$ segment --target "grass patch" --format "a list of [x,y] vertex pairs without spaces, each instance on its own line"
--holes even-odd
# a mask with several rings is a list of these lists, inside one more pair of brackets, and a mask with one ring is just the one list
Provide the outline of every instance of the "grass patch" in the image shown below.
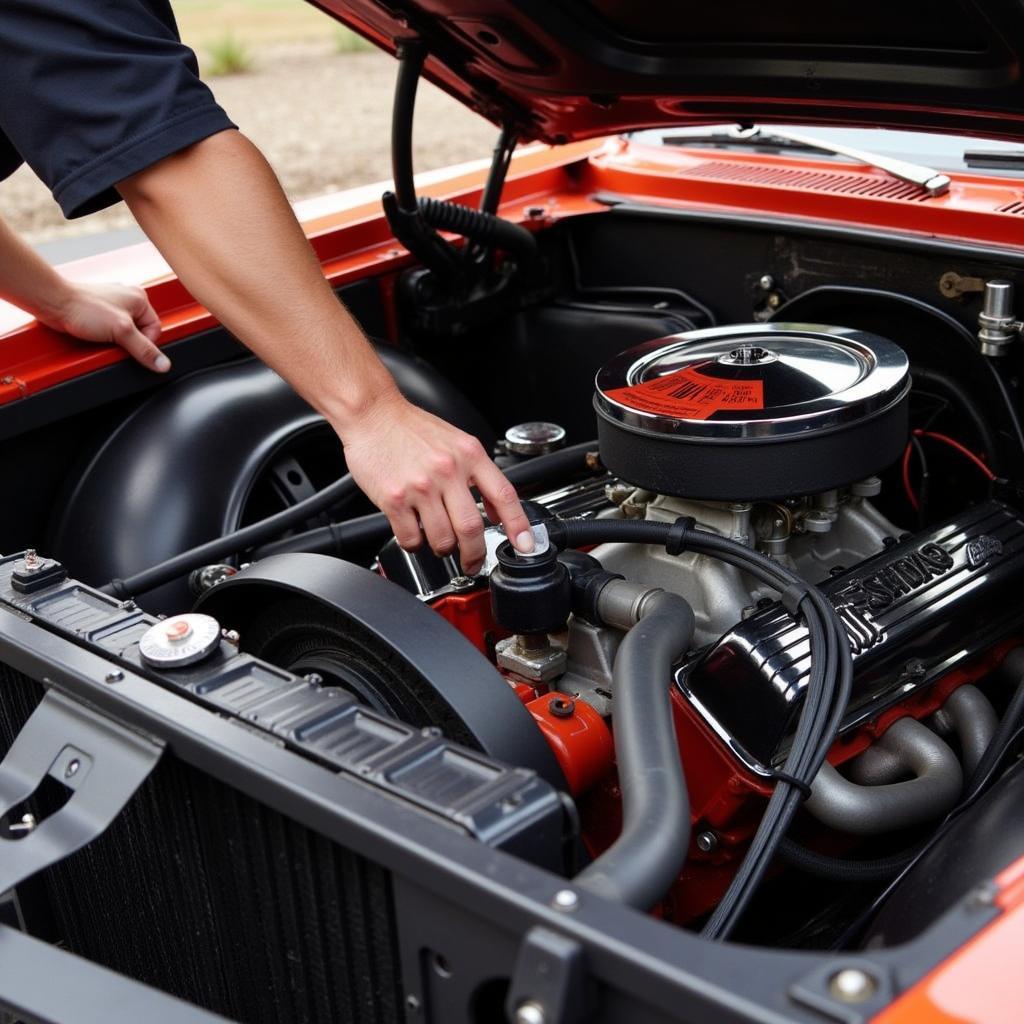
[[303,0],[173,0],[174,10],[183,41],[201,54],[214,42],[230,32],[257,53],[265,47],[286,44],[313,42],[324,44],[325,49],[331,46],[337,22]]
[[203,70],[207,76],[222,76],[243,73],[251,70],[253,62],[252,54],[246,45],[230,32],[206,44],[207,59]]
[[338,25],[335,31],[334,42],[336,54],[345,54],[372,51],[376,49],[374,45],[359,34],[344,26]]

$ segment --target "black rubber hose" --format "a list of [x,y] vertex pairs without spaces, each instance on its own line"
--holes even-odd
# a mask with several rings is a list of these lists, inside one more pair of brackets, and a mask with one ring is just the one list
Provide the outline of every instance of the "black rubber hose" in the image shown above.
[[460,235],[486,248],[494,247],[513,254],[523,266],[531,263],[536,257],[538,249],[534,235],[522,226],[485,212],[479,211],[463,205],[430,197],[419,197],[418,204],[422,219],[433,228]]
[[669,550],[689,549],[721,558],[781,592],[787,606],[802,613],[807,626],[811,653],[810,671],[791,746],[771,798],[749,848],[723,898],[701,932],[704,937],[723,940],[731,933],[771,864],[779,844],[799,806],[801,795],[813,782],[833,742],[848,703],[852,687],[852,659],[848,636],[835,609],[819,590],[769,558],[734,541],[703,530],[694,529],[692,520],[681,519],[673,523],[599,519],[556,521],[547,526],[553,543],[561,548],[616,541],[664,545]]
[[388,519],[383,513],[374,513],[352,519],[330,524],[274,541],[257,548],[251,557],[254,561],[276,554],[295,552],[308,552],[329,554],[342,553],[377,543],[382,544],[391,536],[392,532]]
[[1010,392],[1000,369],[992,359],[986,359],[993,382],[999,392],[1005,406],[1019,454],[1024,456],[1024,432],[1017,410],[1017,404]]
[[402,41],[397,51],[399,62],[392,112],[391,137],[391,149],[392,171],[396,196],[401,210],[411,213],[417,209],[417,201],[414,180],[412,129],[418,83],[426,56],[426,48],[421,42],[414,40]]
[[[253,553],[254,560],[273,554],[299,551],[341,555],[376,540],[383,544],[391,535],[391,528],[385,516],[381,512],[359,518],[312,529],[265,545]],[[594,440],[530,459],[503,469],[504,475],[517,487],[533,486],[561,480],[565,477],[591,468],[587,457],[597,452],[598,442]]]
[[672,715],[668,682],[674,662],[688,650],[696,623],[690,605],[678,595],[658,591],[645,600],[638,622],[627,632],[616,653],[613,668],[614,703],[612,721],[624,821],[619,838],[575,879],[583,889],[645,911],[663,897],[678,875],[687,855],[691,822],[689,802]]
[[920,850],[920,846],[877,859],[861,860],[839,858],[823,854],[806,848],[791,839],[783,838],[777,851],[792,866],[810,875],[831,881],[855,883],[862,882],[880,882],[890,880],[911,862]]
[[399,65],[392,111],[391,144],[392,174],[396,191],[386,191],[382,197],[384,212],[395,237],[427,267],[447,281],[456,279],[461,271],[456,253],[441,237],[427,227],[420,214],[415,188],[413,154],[413,123],[418,82],[428,53],[421,39],[401,41],[396,49]]
[[302,501],[273,515],[181,553],[122,580],[113,580],[101,589],[106,593],[122,598],[137,596],[184,575],[200,566],[219,561],[240,551],[263,543],[358,493],[358,487],[350,474],[345,474],[333,483]]
[[986,420],[955,380],[944,373],[915,365],[912,369],[912,382],[925,384],[942,392],[944,397],[950,400],[970,423],[993,469],[998,471],[1000,460],[999,445],[995,434]]
[[504,468],[503,472],[509,481],[519,488],[552,482],[565,476],[593,468],[589,456],[596,456],[598,451],[598,441],[592,440],[549,453],[534,457],[522,462]]
[[[357,493],[359,488],[347,473],[337,481],[301,502],[265,519],[186,551],[123,580],[112,580],[101,590],[121,598],[139,595],[203,565],[222,560],[248,548],[257,548],[254,557],[259,558],[272,554],[296,551],[312,551],[320,553],[338,553],[379,540],[383,543],[391,533],[387,518],[378,513],[313,529],[272,543],[267,543],[273,538]],[[587,456],[597,449],[597,441],[591,441],[522,462],[505,470],[506,477],[517,486],[533,485],[587,469]]]

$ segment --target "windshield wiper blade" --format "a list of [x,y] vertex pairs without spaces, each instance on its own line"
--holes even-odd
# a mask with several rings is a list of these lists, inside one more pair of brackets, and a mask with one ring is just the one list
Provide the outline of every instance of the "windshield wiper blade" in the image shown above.
[[891,157],[881,155],[783,129],[754,126],[736,126],[725,130],[677,129],[664,140],[678,146],[707,144],[714,145],[760,145],[773,148],[796,148],[829,153],[846,157],[882,170],[900,180],[916,185],[930,196],[940,196],[948,192],[952,180],[946,174],[936,169]]
[[755,126],[751,128],[738,128],[731,134],[738,139],[760,139],[766,142],[777,139],[795,143],[804,147],[847,157],[882,170],[900,180],[917,185],[931,196],[940,196],[948,192],[952,180],[947,175],[935,169],[894,158],[869,152],[782,129],[765,129]]
[[963,153],[964,164],[971,168],[1018,170],[1024,169],[1024,149],[1019,150],[968,150]]

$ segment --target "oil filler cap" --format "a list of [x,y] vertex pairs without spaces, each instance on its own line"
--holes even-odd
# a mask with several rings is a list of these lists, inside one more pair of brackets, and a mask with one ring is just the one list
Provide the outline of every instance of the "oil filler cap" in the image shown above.
[[615,357],[597,373],[594,401],[602,463],[625,481],[658,493],[702,499],[750,501],[818,493],[866,478],[898,458],[907,441],[910,382],[908,357],[895,343],[867,332],[840,327],[797,323],[735,325],[688,332],[644,343]]
[[162,620],[148,629],[139,641],[139,650],[143,661],[150,666],[160,668],[176,668],[193,664],[210,655],[219,645],[221,634],[219,622],[211,616],[199,613],[186,613]]

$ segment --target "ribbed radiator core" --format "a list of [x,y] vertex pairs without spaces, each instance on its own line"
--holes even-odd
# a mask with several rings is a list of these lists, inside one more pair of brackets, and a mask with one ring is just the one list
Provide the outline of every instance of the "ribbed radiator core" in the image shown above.
[[[402,1020],[402,996],[389,873],[167,754],[108,831],[95,842],[45,873],[44,886],[61,939],[75,953],[201,1006],[243,1022],[385,1022]],[[4,753],[44,693],[41,686],[0,663],[0,756]]]

